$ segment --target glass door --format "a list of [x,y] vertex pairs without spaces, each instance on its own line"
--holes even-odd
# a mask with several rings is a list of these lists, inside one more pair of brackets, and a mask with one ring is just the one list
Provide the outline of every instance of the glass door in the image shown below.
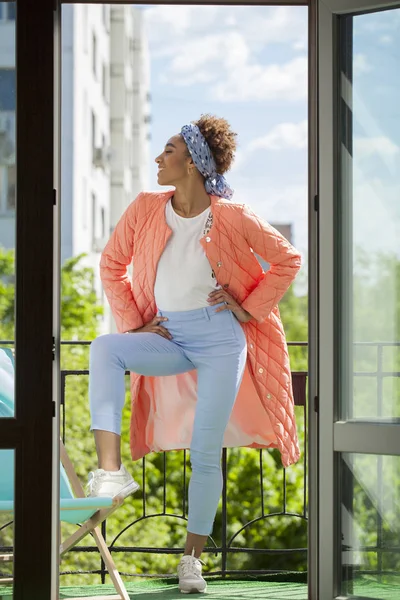
[[319,339],[318,397],[316,404],[319,422],[318,465],[319,483],[318,586],[320,598],[400,598],[400,208],[400,6],[389,3],[345,2],[331,1],[318,4],[319,202],[319,264],[318,271],[319,303],[318,327]]

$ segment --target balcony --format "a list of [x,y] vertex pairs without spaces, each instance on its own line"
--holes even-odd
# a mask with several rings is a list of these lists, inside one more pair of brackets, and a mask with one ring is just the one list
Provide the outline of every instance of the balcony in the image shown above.
[[[212,537],[210,537],[203,556],[210,598],[228,599],[235,598],[257,598],[298,600],[307,598],[307,415],[306,371],[293,372],[293,385],[302,454],[299,463],[288,470],[282,469],[277,451],[249,449],[224,449],[222,455],[223,491]],[[148,455],[136,464],[134,475],[141,483],[141,490],[102,526],[102,531],[132,598],[160,597],[172,600],[180,598],[175,572],[164,558],[176,554],[176,564],[182,551],[187,515],[187,486],[190,474],[188,450]],[[61,563],[60,598],[104,596],[114,593],[107,572],[95,546],[81,544],[72,550]],[[82,464],[75,464],[79,475],[85,477],[88,469],[84,461],[87,457],[86,442],[93,444],[85,424],[74,418],[76,408],[82,399],[76,397],[76,384],[88,381],[88,370],[84,368],[61,368],[61,433],[68,451],[82,457]],[[356,574],[365,580],[365,595],[379,597],[384,592],[391,598],[397,597],[389,591],[387,581],[379,590],[379,580],[384,577],[384,525],[381,518],[376,520],[377,545],[356,550],[374,553],[378,569],[361,571],[356,564],[346,565],[344,575],[351,583]],[[398,377],[399,373],[385,372],[382,367],[382,353],[385,346],[394,345],[375,343],[374,347],[377,363],[376,371],[353,373],[358,378],[372,377],[376,379],[378,394],[382,394],[382,383],[386,377]],[[356,485],[360,495],[368,495],[350,470],[345,475],[349,501],[345,507],[351,516],[354,508],[351,502]],[[87,363],[88,342],[71,342],[62,343],[62,353],[75,352]],[[12,546],[3,542],[12,523],[0,523],[0,554],[12,551]],[[290,351],[307,354],[307,342],[291,342]],[[12,599],[12,588],[4,588],[0,600]],[[172,543],[155,545],[159,536],[170,537]],[[355,552],[343,539],[342,552]],[[123,510],[123,527],[114,521]],[[0,571],[2,575],[10,574],[5,562]],[[243,503],[238,523],[237,503]],[[138,569],[139,559],[149,567]],[[375,581],[368,582],[368,575],[374,575]],[[372,344],[356,344],[370,348]],[[274,480],[274,489],[268,484]],[[242,496],[245,488],[249,495]],[[0,342],[4,346],[13,342]],[[256,463],[256,479],[253,471]]]

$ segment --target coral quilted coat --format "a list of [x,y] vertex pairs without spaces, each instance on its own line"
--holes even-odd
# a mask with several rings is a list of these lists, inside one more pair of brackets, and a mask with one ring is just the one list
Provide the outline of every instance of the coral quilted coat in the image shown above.
[[[242,446],[278,448],[281,454],[282,464],[288,466],[298,460],[299,454],[289,359],[285,336],[277,305],[289,287],[300,267],[300,255],[279,232],[259,217],[246,205],[210,196],[213,221],[211,229],[201,242],[217,280],[239,304],[255,318],[242,325],[248,344],[247,364],[241,387],[224,438],[224,447]],[[122,216],[102,254],[100,268],[102,281],[120,333],[141,327],[153,319],[157,312],[154,295],[154,287],[158,262],[172,232],[166,223],[165,208],[174,191],[161,193],[142,193],[130,205]],[[146,377],[131,373],[131,457],[136,460],[153,451],[188,448],[190,444],[196,401],[196,370],[181,375],[165,377]],[[264,273],[254,253],[258,254],[269,263],[270,269]],[[133,260],[133,278],[131,282],[127,268]]]

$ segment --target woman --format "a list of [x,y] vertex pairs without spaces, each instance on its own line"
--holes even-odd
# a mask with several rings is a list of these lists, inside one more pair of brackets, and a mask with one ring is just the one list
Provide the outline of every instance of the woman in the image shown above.
[[[190,447],[192,474],[189,487],[189,512],[185,552],[178,566],[179,586],[182,592],[203,592],[206,588],[199,558],[212,528],[222,487],[220,458],[222,446],[278,447],[285,467],[299,457],[288,354],[277,305],[293,280],[300,266],[300,255],[277,231],[242,204],[231,202],[232,192],[223,175],[231,166],[236,148],[236,137],[226,120],[206,115],[168,140],[162,153],[156,158],[159,185],[173,186],[175,190],[162,193],[143,193],[129,206],[114,231],[101,257],[101,277],[120,333],[100,336],[91,345],[90,370],[90,403],[99,467],[91,476],[89,486],[91,495],[127,496],[139,487],[120,462],[120,424],[125,395],[124,371],[131,371],[132,394],[131,445],[132,459],[137,460],[149,452]],[[271,266],[265,274],[253,252],[264,258]],[[133,259],[134,275],[131,284],[126,269]]]

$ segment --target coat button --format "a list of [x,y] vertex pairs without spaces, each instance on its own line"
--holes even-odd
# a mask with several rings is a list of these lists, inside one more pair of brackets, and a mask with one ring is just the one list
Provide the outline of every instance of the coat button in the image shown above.
[[270,393],[267,394],[267,399],[271,399],[271,397],[272,397]]
[[228,285],[227,283],[222,286],[226,289],[229,287],[229,283]]
[[252,350],[254,347],[254,346],[251,342],[250,347]]
[[217,268],[218,266],[219,268],[222,266],[222,262],[219,261],[217,264]]
[[264,371],[264,369],[260,367],[258,370],[261,375]]
[[205,238],[207,243],[211,242],[211,238],[208,236]]

